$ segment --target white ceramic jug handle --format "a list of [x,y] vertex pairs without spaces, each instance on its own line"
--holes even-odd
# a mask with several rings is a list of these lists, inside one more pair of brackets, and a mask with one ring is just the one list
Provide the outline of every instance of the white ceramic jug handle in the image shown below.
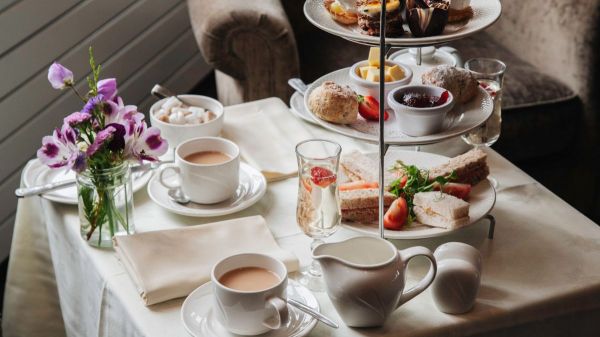
[[266,306],[268,307],[268,311],[271,315],[263,320],[263,325],[273,330],[279,329],[287,324],[289,320],[289,316],[287,304],[284,300],[278,297],[272,297],[267,299]]
[[409,260],[417,256],[424,256],[430,260],[430,268],[426,276],[417,284],[402,294],[398,303],[397,307],[410,300],[425,290],[434,280],[437,270],[437,266],[435,258],[430,250],[421,246],[415,246],[417,247],[412,247],[399,251],[401,259],[404,265],[404,273],[405,275]]

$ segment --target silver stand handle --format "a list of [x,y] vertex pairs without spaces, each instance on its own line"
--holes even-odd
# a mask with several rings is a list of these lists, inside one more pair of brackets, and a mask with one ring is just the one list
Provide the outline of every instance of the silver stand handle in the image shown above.
[[304,96],[308,88],[308,86],[299,78],[293,78],[288,80],[288,84],[299,93]]

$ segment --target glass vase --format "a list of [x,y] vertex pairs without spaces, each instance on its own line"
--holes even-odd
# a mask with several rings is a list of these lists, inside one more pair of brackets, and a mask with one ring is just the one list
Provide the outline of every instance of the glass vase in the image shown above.
[[107,169],[89,169],[77,175],[78,204],[80,223],[80,234],[91,246],[100,247],[113,247],[112,237],[116,235],[126,235],[134,233],[133,212],[133,195],[131,177],[131,171],[128,163],[124,163]]

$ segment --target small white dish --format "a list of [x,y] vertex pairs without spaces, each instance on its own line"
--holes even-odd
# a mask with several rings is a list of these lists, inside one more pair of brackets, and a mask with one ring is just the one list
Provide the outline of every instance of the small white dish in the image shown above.
[[[240,163],[240,168],[239,185],[233,197],[222,202],[214,204],[199,204],[191,202],[187,204],[183,205],[171,200],[168,195],[168,189],[160,182],[157,174],[149,181],[147,190],[150,197],[155,203],[169,211],[178,214],[193,217],[212,217],[225,215],[235,213],[243,210],[251,206],[260,200],[265,194],[267,187],[267,183],[265,178],[260,171],[245,163]],[[169,176],[165,174],[164,179],[177,179],[174,173]]]
[[[62,169],[52,169],[42,163],[37,159],[28,163],[24,170],[22,175],[23,179],[24,187],[29,187],[62,181],[70,179],[75,179],[75,173],[72,171],[66,171]],[[75,185],[65,188],[47,192],[41,195],[44,198],[58,203],[74,205],[78,205],[77,187]],[[150,170],[141,172],[132,173],[132,187],[134,193],[142,189],[148,182],[152,176],[153,171]]]
[[[215,337],[232,337],[239,336],[229,332],[217,321],[213,307],[213,302],[212,283],[208,282],[193,291],[185,300],[181,309],[181,319],[184,326],[187,331],[191,336],[198,337],[210,336]],[[290,321],[285,327],[278,330],[273,330],[259,336],[267,337],[296,337],[307,336],[317,323],[316,319],[288,305],[290,316]],[[308,289],[291,279],[288,280],[287,296],[304,304],[319,312],[319,306],[318,302],[314,296]]]
[[[447,113],[454,107],[454,98],[450,91],[440,87],[428,85],[406,85],[391,90],[387,95],[387,101],[389,105],[395,112],[398,120],[400,131],[407,135],[416,137],[434,134],[442,130]],[[408,93],[414,93],[423,95],[440,97],[446,90],[449,96],[446,102],[438,106],[421,108],[408,106],[400,102],[401,95]]]
[[163,122],[154,116],[159,111],[161,107],[168,98],[162,99],[154,103],[151,107],[149,112],[151,125],[161,130],[161,136],[167,140],[171,149],[185,141],[193,138],[210,136],[215,137],[219,135],[224,125],[224,109],[222,104],[218,101],[210,97],[199,95],[177,95],[179,97],[195,106],[209,110],[215,113],[216,118],[208,122],[200,124],[189,124],[181,125]]
[[[375,82],[364,79],[360,76],[359,71],[360,67],[368,66],[368,61],[364,60],[356,63],[350,67],[349,72],[350,81],[352,89],[358,94],[364,96],[371,96],[379,101],[379,82]],[[386,66],[392,66],[397,65],[401,68],[405,75],[403,79],[397,81],[385,82],[384,91],[384,97],[387,97],[389,92],[396,88],[410,83],[413,76],[412,70],[407,66],[395,61],[390,60],[386,60]],[[385,109],[390,109],[386,99],[384,103]]]

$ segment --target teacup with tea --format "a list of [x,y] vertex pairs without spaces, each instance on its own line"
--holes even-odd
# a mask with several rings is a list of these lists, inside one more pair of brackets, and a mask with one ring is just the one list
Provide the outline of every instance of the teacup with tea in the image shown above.
[[267,255],[261,254],[247,253],[230,256],[217,263],[212,270],[211,279],[213,285],[215,310],[217,320],[231,333],[243,335],[256,335],[285,327],[289,320],[289,315],[286,301],[287,275],[287,269],[281,261]]
[[[236,144],[226,139],[215,137],[201,137],[188,140],[178,145],[175,151],[175,163],[164,168],[160,173],[159,180],[166,188],[181,188],[184,194],[190,198],[193,202],[203,204],[214,204],[231,198],[235,193],[239,184],[240,151]],[[169,171],[174,171],[178,178],[176,182],[167,176]]]

